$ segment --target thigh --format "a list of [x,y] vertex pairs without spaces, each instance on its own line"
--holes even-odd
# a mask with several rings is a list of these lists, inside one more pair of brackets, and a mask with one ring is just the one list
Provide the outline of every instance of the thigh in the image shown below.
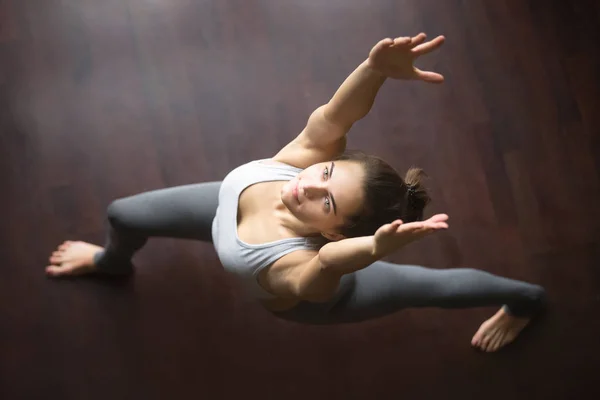
[[368,267],[350,274],[352,278],[352,284],[349,290],[342,294],[329,309],[329,317],[332,321],[341,322],[357,322],[385,316],[410,306],[416,307],[429,305],[434,297],[439,296],[443,289],[444,275],[441,271],[414,265],[403,265],[382,261],[377,261]]
[[115,227],[134,231],[149,237],[151,236],[185,238],[211,241],[212,222],[215,216],[218,203],[218,196],[221,182],[205,182],[162,189],[146,192],[116,200],[108,207],[108,216],[110,221]]

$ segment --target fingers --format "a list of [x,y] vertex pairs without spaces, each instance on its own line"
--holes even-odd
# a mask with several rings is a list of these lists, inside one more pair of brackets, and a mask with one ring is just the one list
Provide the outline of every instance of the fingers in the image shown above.
[[425,222],[429,224],[436,229],[448,229],[448,225],[446,221],[447,221],[449,217],[448,216],[447,214],[437,214],[430,218],[426,221]]
[[447,216],[449,215],[445,214],[441,213],[443,214],[437,214],[428,219],[427,221],[435,221],[433,222],[447,221],[449,217]]
[[416,46],[421,44],[425,42],[426,37],[427,37],[425,33],[419,33],[419,34],[413,37],[410,44],[412,48],[416,47]]
[[424,43],[427,37],[425,33],[422,32],[417,35],[411,38],[412,37],[399,37],[394,39],[393,43],[394,47],[405,46],[409,46],[407,47],[413,48]]
[[444,82],[444,78],[441,74],[429,71],[423,71],[415,67],[414,70],[416,74],[417,78],[418,78],[426,82],[439,84]]
[[396,47],[407,46],[411,45],[412,39],[413,38],[407,37],[398,37],[393,40],[393,46]]
[[445,42],[445,38],[442,34],[429,42],[425,42],[427,35],[422,32],[413,37],[403,36],[405,37],[397,37],[393,39],[389,38],[384,39],[377,43],[375,47],[378,49],[385,46],[401,47],[406,46],[412,49],[413,54],[420,56],[431,52],[440,47]]
[[448,225],[446,221],[448,221],[448,217],[449,218],[447,214],[437,214],[425,221],[424,220],[424,225],[427,226],[432,227],[436,229],[447,229]]
[[445,40],[444,36],[441,35],[428,42],[420,44],[412,49],[413,54],[417,56],[421,56],[422,55],[427,54],[439,48],[443,44]]
[[448,225],[445,221],[446,218],[440,215],[434,216],[441,220],[431,220],[435,217],[433,217],[426,221],[413,222],[402,225],[398,227],[396,231],[397,233],[406,232],[411,232],[417,234],[422,234],[426,235],[434,232],[440,230],[448,229]]
[[388,228],[387,233],[391,233],[389,234],[396,232],[398,228],[402,225],[402,221],[400,220],[396,220],[391,223],[390,223]]
[[415,233],[418,234],[426,235],[431,234],[440,230],[443,230],[448,229],[448,225],[444,222],[439,222],[441,223],[431,223],[425,224],[421,227],[417,228],[415,228]]
[[448,229],[449,225],[445,222],[449,219],[448,214],[437,214],[424,221],[418,221],[407,223],[403,223],[403,221],[399,219],[383,226],[383,228],[386,234],[405,234],[410,233],[422,237],[440,230]]
[[373,47],[372,52],[376,52],[381,50],[382,48],[391,46],[394,44],[394,40],[390,38],[386,38],[381,40]]

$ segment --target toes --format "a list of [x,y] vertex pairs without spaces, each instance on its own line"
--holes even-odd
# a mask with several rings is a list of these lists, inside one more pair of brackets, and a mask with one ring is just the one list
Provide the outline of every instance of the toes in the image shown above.
[[495,334],[490,341],[487,347],[486,351],[489,352],[493,352],[497,350],[498,349],[504,335],[500,332],[496,332]]
[[74,244],[76,243],[72,241],[64,241],[58,248],[59,250],[63,250],[67,249]]
[[479,346],[482,351],[487,351],[487,347],[489,340],[489,339],[485,338],[487,339],[485,339],[481,342],[480,346]]
[[481,346],[482,350],[487,352],[494,337],[494,335],[492,334],[488,334],[483,338]]
[[53,264],[59,263],[63,261],[64,253],[64,247],[62,250],[61,247],[63,246],[59,247],[59,250],[53,252],[49,258],[49,261]]
[[53,263],[59,263],[64,261],[65,259],[65,252],[63,251],[57,251],[53,252],[50,258],[50,262]]
[[56,276],[67,275],[69,274],[73,271],[74,267],[73,265],[66,263],[65,265],[59,266],[51,265],[46,267],[46,273],[51,276]]
[[60,267],[52,265],[50,265],[46,267],[46,273],[51,276],[56,276],[60,274]]
[[481,344],[482,339],[485,332],[485,330],[484,329],[480,327],[480,329],[476,332],[471,341],[471,343],[473,346],[477,346]]
[[494,344],[496,340],[496,336],[495,336],[491,338],[490,339],[486,347],[485,351],[488,352],[492,352],[493,350]]
[[60,256],[56,256],[54,255],[49,258],[50,263],[55,264],[60,264],[62,261],[62,257]]
[[473,346],[478,348],[483,351],[488,352],[494,352],[498,350],[504,346],[510,341],[510,337],[505,332],[496,329],[496,330],[487,331],[480,335],[479,333],[474,336],[471,342]]
[[490,338],[486,351],[488,352],[492,352],[496,350],[498,341],[501,340],[502,336],[501,332],[495,331],[493,336]]
[[499,339],[497,345],[497,350],[503,347],[511,341],[510,337],[505,333],[502,333],[502,334]]
[[502,342],[503,338],[504,334],[503,336],[500,332],[494,339],[490,345],[490,347],[489,351],[494,351],[498,350]]

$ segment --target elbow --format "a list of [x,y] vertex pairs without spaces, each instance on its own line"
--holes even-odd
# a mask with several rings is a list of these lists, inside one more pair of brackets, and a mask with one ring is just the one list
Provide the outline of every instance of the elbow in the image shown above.
[[291,289],[294,293],[297,299],[312,302],[327,302],[334,296],[339,286],[341,275],[332,272],[321,263],[319,263],[318,269],[313,269],[311,273],[306,274],[293,282]]
[[332,103],[328,103],[319,107],[315,111],[315,116],[320,116],[325,123],[329,126],[337,127],[342,130],[344,134],[349,131],[352,126],[359,118],[350,118],[344,110]]
[[335,263],[335,259],[334,254],[337,252],[331,246],[336,242],[330,242],[321,247],[318,254],[320,263],[320,271],[330,271],[333,267]]

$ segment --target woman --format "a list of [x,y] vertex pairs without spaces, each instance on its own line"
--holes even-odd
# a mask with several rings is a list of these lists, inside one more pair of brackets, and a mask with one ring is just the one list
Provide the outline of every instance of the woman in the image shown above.
[[316,324],[355,322],[385,315],[407,307],[456,307],[502,306],[495,315],[483,323],[472,339],[472,344],[485,351],[494,351],[512,341],[543,305],[544,290],[539,286],[495,276],[483,271],[464,268],[437,270],[417,266],[397,265],[379,260],[411,242],[447,227],[447,215],[441,213],[422,222],[423,210],[430,200],[421,182],[423,171],[412,167],[403,180],[384,160],[358,152],[345,152],[345,136],[353,124],[368,113],[379,89],[387,78],[420,80],[433,83],[444,82],[440,74],[418,70],[413,64],[415,59],[440,47],[445,40],[442,35],[427,43],[425,33],[416,36],[382,40],[373,47],[368,57],[344,82],[329,102],[314,111],[300,135],[270,159],[252,161],[233,170],[220,182],[210,182],[153,191],[114,201],[107,210],[110,227],[105,248],[82,242],[65,241],[51,256],[47,274],[55,277],[93,272],[112,273],[131,273],[131,257],[153,236],[189,238],[213,242],[223,266],[241,280],[248,292],[277,317]]

